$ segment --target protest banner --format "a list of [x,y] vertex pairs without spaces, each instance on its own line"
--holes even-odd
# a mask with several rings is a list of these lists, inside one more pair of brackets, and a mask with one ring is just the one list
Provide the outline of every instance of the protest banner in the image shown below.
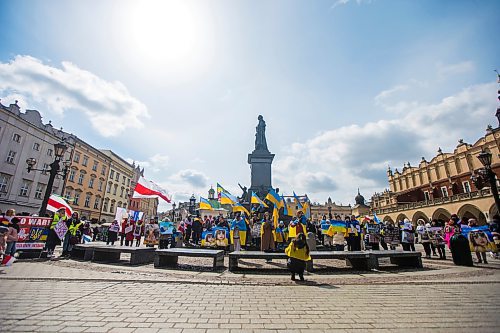
[[18,235],[18,240],[15,247],[19,250],[32,250],[36,249],[39,250],[43,249],[48,233],[49,229],[47,228],[50,224],[52,220],[51,218],[42,217],[20,216],[16,216],[20,221],[18,224],[20,228]]
[[227,247],[229,242],[229,232],[227,228],[223,228],[215,227],[210,230],[206,230],[202,232],[202,236],[201,245],[203,247]]
[[64,220],[60,220],[56,225],[54,228],[55,233],[56,233],[60,240],[63,240],[65,235],[68,230],[68,228]]
[[497,252],[498,250],[493,240],[493,236],[487,225],[483,226],[470,227],[465,225],[461,227],[461,232],[469,241],[470,248],[472,252],[478,251],[479,252],[489,252],[487,251]]
[[145,225],[145,231],[144,244],[150,246],[158,245],[159,243],[159,234],[160,236],[159,226],[156,224],[149,223]]

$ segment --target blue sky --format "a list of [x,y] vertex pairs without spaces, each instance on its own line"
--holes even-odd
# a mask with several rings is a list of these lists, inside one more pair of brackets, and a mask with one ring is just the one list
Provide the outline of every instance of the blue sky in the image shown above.
[[273,166],[273,185],[286,193],[308,193],[313,200],[323,202],[330,196],[335,202],[352,203],[358,187],[367,199],[375,192],[387,188],[386,173],[387,165],[400,168],[408,161],[416,165],[424,155],[430,161],[440,145],[444,151],[452,151],[460,138],[472,144],[495,119],[497,85],[493,69],[498,68],[499,45],[495,38],[500,27],[497,17],[500,7],[499,1],[409,1],[405,0],[275,1],[10,1],[0,0],[0,96],[6,105],[18,99],[22,109],[38,109],[46,120],[79,136],[98,148],[108,148],[128,159],[138,161],[146,167],[146,177],[161,184],[180,201],[193,194],[205,196],[208,188],[218,182],[236,194],[240,193],[237,182],[249,186],[251,174],[245,157],[253,148],[257,115],[262,114],[267,123],[268,148],[277,155]]

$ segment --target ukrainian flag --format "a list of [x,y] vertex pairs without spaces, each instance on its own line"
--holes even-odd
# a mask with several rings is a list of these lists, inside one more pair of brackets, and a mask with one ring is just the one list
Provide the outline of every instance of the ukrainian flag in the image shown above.
[[263,206],[267,208],[269,207],[255,194],[256,193],[252,191],[251,196],[251,203],[254,204],[258,204],[262,207]]
[[281,208],[281,199],[279,195],[273,190],[275,189],[270,188],[268,193],[265,198],[266,199],[273,203],[276,207]]
[[241,245],[245,245],[246,243],[246,233],[247,229],[246,224],[244,219],[240,220],[241,221],[234,220],[231,222],[230,231],[230,239],[232,244],[234,244],[234,240],[233,238],[234,232],[234,228],[237,226],[239,230],[240,241]]
[[218,182],[217,184],[217,192],[220,193],[228,193],[229,195],[229,192],[222,187]]
[[199,209],[212,210],[213,210],[213,208],[208,200],[202,197],[200,197]]
[[278,222],[279,218],[279,215],[277,207],[275,206],[273,210],[273,216],[272,214],[273,218],[274,228],[276,229],[278,226],[279,220]]
[[234,203],[232,207],[234,213],[235,212],[242,212],[246,214],[248,216],[250,216],[250,214],[246,208],[239,203],[237,202],[235,203]]
[[299,208],[300,209],[302,210],[303,207],[301,203],[300,202],[300,201],[295,192],[293,192],[293,195],[296,201]]
[[237,198],[236,198],[227,192],[220,192],[220,203],[223,204],[227,204],[231,205],[236,203],[238,202]]
[[290,215],[289,214],[288,207],[286,201],[283,196],[281,196],[281,200],[283,208],[284,208],[283,215],[292,216]]

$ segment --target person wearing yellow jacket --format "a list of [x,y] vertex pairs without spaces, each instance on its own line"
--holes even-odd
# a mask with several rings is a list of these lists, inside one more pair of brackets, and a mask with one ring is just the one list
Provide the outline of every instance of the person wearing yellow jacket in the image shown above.
[[295,275],[298,274],[301,281],[304,281],[304,277],[303,275],[306,265],[306,261],[311,260],[309,248],[306,237],[303,233],[299,233],[295,239],[293,239],[285,250],[288,257],[287,265],[291,273],[291,280],[295,281]]

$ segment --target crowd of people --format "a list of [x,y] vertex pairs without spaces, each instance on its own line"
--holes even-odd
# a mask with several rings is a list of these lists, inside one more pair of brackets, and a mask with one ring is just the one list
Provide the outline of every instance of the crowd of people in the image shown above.
[[[295,273],[303,280],[301,268],[309,258],[309,250],[315,250],[320,245],[333,251],[394,250],[401,245],[402,249],[408,251],[415,251],[415,244],[419,242],[423,246],[426,258],[438,257],[446,260],[446,248],[450,247],[451,237],[459,232],[464,224],[472,228],[477,226],[477,221],[471,218],[465,219],[453,214],[449,221],[433,220],[429,222],[419,219],[414,226],[408,219],[395,223],[391,221],[381,222],[366,218],[360,221],[354,216],[346,216],[343,220],[339,216],[325,215],[319,220],[307,219],[301,210],[287,224],[283,221],[276,222],[269,212],[255,213],[249,218],[239,213],[229,220],[221,214],[217,216],[187,216],[184,220],[173,225],[173,230],[159,235],[159,248],[179,246],[197,247],[202,245],[202,234],[215,228],[225,230],[228,234],[232,231],[231,243],[234,250],[258,250],[266,252],[283,251],[290,257],[289,264],[295,280]],[[62,257],[69,257],[74,245],[87,241],[96,240],[101,229],[82,218],[76,212],[68,217],[63,207],[54,214],[50,224],[45,244],[48,257],[53,257],[56,245],[62,245]],[[106,241],[106,245],[113,245],[119,240],[121,246],[140,246],[142,237],[145,236],[145,224],[142,220],[136,221],[126,217],[121,222],[113,221],[99,239]],[[2,255],[14,256],[19,230],[19,219],[12,208],[0,216],[0,251]],[[487,263],[486,253],[491,250],[482,238],[472,233],[468,240],[476,255],[478,263]],[[500,218],[497,214],[489,223],[489,230],[498,246],[500,238],[499,229]],[[63,237],[54,230],[59,223],[65,223],[67,230]]]

